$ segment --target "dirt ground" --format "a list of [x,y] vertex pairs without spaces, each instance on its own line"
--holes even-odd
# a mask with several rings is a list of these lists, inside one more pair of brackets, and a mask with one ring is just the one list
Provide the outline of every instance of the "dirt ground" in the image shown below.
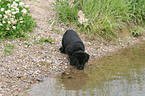
[[[68,28],[62,24],[57,23],[57,21],[55,13],[53,9],[52,2],[53,4],[54,0],[30,0],[32,1],[25,0],[24,2],[28,5],[30,6],[30,11],[33,18],[36,18],[36,22],[37,26],[34,31],[33,33],[29,33],[30,38],[27,40],[22,40],[19,38],[12,40],[5,40],[0,42],[0,92],[0,96],[16,95],[20,95],[22,91],[23,91],[29,88],[31,84],[41,82],[43,77],[47,77],[51,73],[55,74],[59,74],[67,69],[71,67],[69,63],[67,55],[59,53],[59,47],[61,46],[61,42],[62,36],[65,31],[66,30],[71,28]],[[100,42],[94,41],[90,41],[83,38],[84,43],[86,47],[86,52],[91,55],[90,56],[90,60],[104,55],[109,52],[117,51],[117,50],[136,43],[140,42],[141,40],[145,40],[145,38],[141,37],[140,39],[136,38],[127,37],[123,39],[122,39],[117,43],[113,43],[105,44]],[[14,51],[11,53],[6,52],[4,56],[4,51],[6,48],[5,44],[8,44],[15,45],[10,49]],[[51,39],[55,42],[50,43],[46,42],[38,42],[42,37]],[[88,64],[89,66],[89,61],[86,65],[86,68]],[[81,35],[80,33],[80,37],[84,37]]]

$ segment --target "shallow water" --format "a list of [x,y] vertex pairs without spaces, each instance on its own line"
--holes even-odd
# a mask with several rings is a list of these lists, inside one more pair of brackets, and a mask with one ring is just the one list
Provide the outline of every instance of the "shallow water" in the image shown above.
[[111,53],[110,55],[95,60],[89,61],[89,62],[88,66],[86,66],[84,71],[80,71],[72,68],[69,72],[64,73],[56,78],[44,78],[44,82],[37,84],[32,85],[31,89],[27,90],[26,92],[32,96],[145,96],[145,42],[141,42],[143,43],[137,44],[132,47],[131,46],[120,51],[115,53]]

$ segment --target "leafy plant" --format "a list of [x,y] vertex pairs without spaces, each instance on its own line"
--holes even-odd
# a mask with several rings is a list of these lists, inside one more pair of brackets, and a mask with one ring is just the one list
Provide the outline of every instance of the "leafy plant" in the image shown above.
[[24,3],[19,0],[0,0],[0,38],[5,38],[9,37],[11,38],[20,37],[24,37],[27,31],[32,32],[34,26],[36,25],[33,18],[31,17],[30,13],[29,9],[28,11],[29,6],[24,4]]

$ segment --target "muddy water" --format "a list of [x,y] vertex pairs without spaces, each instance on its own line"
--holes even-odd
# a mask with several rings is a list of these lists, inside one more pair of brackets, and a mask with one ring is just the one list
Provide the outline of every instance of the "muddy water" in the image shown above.
[[62,74],[59,77],[55,78],[45,78],[43,83],[37,84],[32,85],[31,89],[27,90],[26,92],[32,96],[145,96],[145,42],[141,43],[136,45],[135,46],[126,48],[115,53],[111,53],[111,54],[102,58],[90,61],[88,66],[86,66],[84,71],[79,71],[75,69],[71,68],[70,72],[66,72]]

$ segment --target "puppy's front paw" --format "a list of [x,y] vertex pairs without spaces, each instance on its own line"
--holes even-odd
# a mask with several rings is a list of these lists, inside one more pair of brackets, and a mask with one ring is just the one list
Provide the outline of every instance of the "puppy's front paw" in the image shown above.
[[64,49],[65,48],[61,47],[58,49],[62,52],[60,53],[65,53]]
[[75,66],[71,61],[70,64],[70,65]]

